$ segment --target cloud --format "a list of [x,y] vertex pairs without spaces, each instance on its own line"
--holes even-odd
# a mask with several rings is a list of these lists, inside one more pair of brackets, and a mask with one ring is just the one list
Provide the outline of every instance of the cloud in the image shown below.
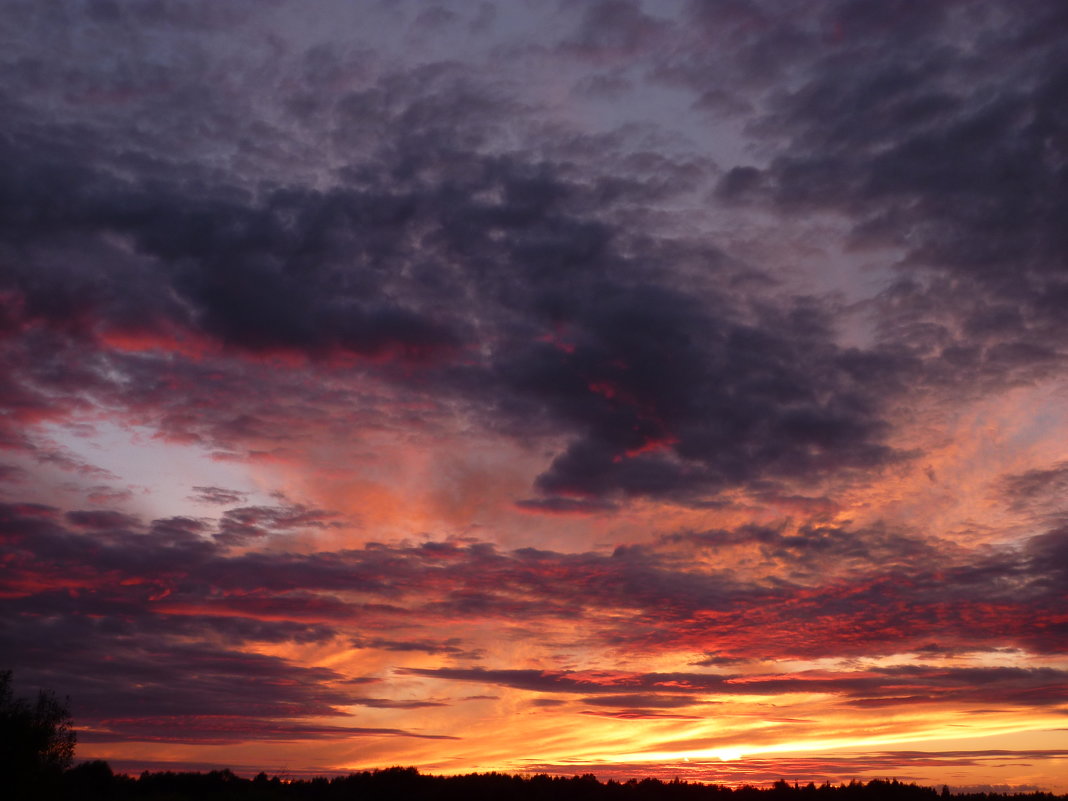
[[997,491],[1009,504],[1011,508],[1021,511],[1037,505],[1056,507],[1060,502],[1060,498],[1068,485],[1068,464],[1058,463],[1046,468],[1035,468],[1022,473],[1004,475],[998,484]]
[[86,489],[86,497],[88,501],[95,504],[112,506],[128,502],[133,498],[133,492],[129,489],[120,489],[105,485],[96,485]]
[[90,529],[124,529],[140,527],[140,521],[129,515],[114,511],[100,511],[91,510],[87,511],[71,511],[66,514],[66,520],[77,527]]
[[2,464],[0,467],[0,480],[7,484],[11,484],[24,482],[28,476],[27,471],[20,467],[14,465]]
[[[717,193],[728,204],[766,200],[788,215],[829,209],[852,218],[854,247],[859,250],[885,248],[898,252],[898,280],[881,297],[884,335],[929,358],[930,380],[1005,382],[1045,375],[1059,364],[1065,326],[1054,307],[1064,291],[1058,266],[1063,260],[1065,243],[1056,222],[1064,205],[1062,120],[1048,100],[1063,88],[1066,64],[1047,32],[1064,26],[1063,11],[1039,4],[1023,8],[993,1],[983,5],[986,13],[966,20],[945,8],[903,3],[891,24],[878,10],[831,2],[821,7],[816,23],[835,34],[832,41],[803,40],[796,62],[800,78],[793,90],[779,93],[755,129],[782,143],[766,166],[737,165],[723,175]],[[967,42],[981,39],[988,58],[978,61]],[[762,34],[770,41],[784,29],[776,20]],[[878,43],[879,57],[855,59]],[[999,66],[1003,61],[1015,65],[1010,75]]]
[[[4,202],[19,213],[3,235],[25,252],[4,286],[7,326],[34,335],[11,340],[6,352],[12,379],[8,406],[32,414],[63,414],[70,397],[53,390],[68,385],[132,406],[131,390],[163,372],[190,372],[182,361],[210,358],[238,372],[259,358],[290,359],[292,366],[354,363],[414,391],[407,369],[419,370],[427,394],[458,398],[492,430],[528,439],[552,431],[555,450],[521,508],[561,513],[642,496],[691,501],[771,478],[799,481],[887,465],[904,455],[893,448],[885,405],[913,381],[1005,377],[1055,367],[1057,233],[1045,221],[1058,219],[1056,119],[1057,54],[1039,34],[1060,20],[1053,9],[1011,15],[999,32],[977,17],[963,26],[1005,54],[1020,54],[1017,81],[970,61],[952,15],[909,5],[890,24],[875,13],[826,2],[808,22],[786,21],[758,2],[690,12],[691,39],[628,2],[590,7],[564,48],[592,60],[640,56],[651,77],[708,97],[726,77],[744,79],[757,91],[789,67],[800,70],[796,88],[771,95],[751,130],[771,143],[769,163],[724,169],[718,196],[729,206],[749,197],[792,215],[831,207],[854,218],[857,243],[888,242],[904,251],[900,281],[879,299],[885,341],[865,349],[843,348],[836,339],[836,307],[825,299],[770,292],[771,274],[728,260],[705,242],[634,234],[629,220],[692,188],[655,182],[663,168],[694,174],[683,161],[635,144],[624,135],[571,137],[545,158],[501,150],[497,137],[503,119],[535,120],[536,109],[506,102],[499,85],[460,65],[359,72],[362,83],[336,95],[315,94],[316,78],[343,75],[343,59],[371,58],[312,49],[283,56],[305,66],[307,85],[293,92],[331,117],[339,166],[328,182],[314,186],[292,174],[254,192],[238,173],[225,180],[202,167],[203,152],[179,147],[171,160],[151,160],[120,117],[88,105],[96,129],[44,122],[30,92],[8,98],[14,133],[0,157],[10,168]],[[203,119],[241,120],[206,83],[184,72],[183,83],[133,90],[130,102],[161,123],[169,99]],[[200,408],[199,432],[225,446],[266,427],[263,417]],[[166,430],[186,429],[193,396],[152,399],[152,414]],[[1005,270],[979,264],[970,251],[997,265],[1022,252],[1031,289],[1004,285]],[[86,84],[112,85],[137,72],[79,63]],[[192,29],[240,30],[244,15],[194,14]],[[838,65],[879,41],[887,55],[846,71]],[[956,316],[958,334],[929,341],[916,337],[945,323],[945,314]],[[682,47],[669,58],[655,44],[674,36]],[[64,253],[100,267],[76,272]],[[210,88],[195,101],[182,92],[195,84]],[[121,392],[115,374],[136,375]],[[698,262],[707,277],[689,281]]]
[[446,655],[458,658],[471,659],[479,659],[483,654],[482,650],[474,650],[463,648],[463,641],[459,638],[454,637],[443,641],[433,640],[398,640],[383,638],[354,639],[352,643],[353,647],[399,652],[416,652],[434,655]]
[[201,717],[175,715],[155,718],[137,718],[101,720],[91,732],[79,733],[80,739],[89,743],[142,742],[172,743],[198,745],[220,745],[251,742],[329,740],[341,738],[395,736],[437,740],[458,739],[452,736],[423,734],[398,729],[300,724],[281,722],[276,720],[216,715]]
[[633,709],[656,709],[685,707],[694,705],[695,701],[692,697],[683,695],[632,694],[626,695],[603,697],[594,696],[581,699],[583,703],[598,706],[620,707]]
[[[252,195],[242,186],[185,180],[193,166],[161,167],[151,180],[118,180],[109,164],[116,158],[102,142],[87,163],[82,132],[56,130],[46,154],[32,138],[26,109],[0,159],[18,167],[8,180],[9,202],[21,210],[16,238],[29,257],[4,285],[13,320],[62,342],[58,352],[88,353],[101,366],[78,388],[139,409],[147,399],[170,431],[196,407],[199,430],[224,446],[265,428],[257,413],[237,417],[219,392],[205,407],[189,396],[143,397],[160,373],[182,376],[206,359],[239,371],[262,359],[286,359],[294,367],[355,365],[414,392],[413,369],[427,390],[459,399],[492,429],[526,439],[543,433],[568,439],[534,484],[546,497],[519,502],[528,510],[573,511],[581,501],[607,509],[617,495],[690,499],[771,477],[799,480],[839,471],[871,469],[900,457],[886,441],[881,397],[906,365],[837,346],[831,309],[816,298],[761,299],[736,282],[749,269],[711,258],[705,243],[636,238],[612,215],[657,203],[679,189],[656,186],[644,175],[622,185],[608,174],[627,151],[616,141],[580,176],[562,158],[531,161],[516,153],[478,152],[462,146],[463,132],[497,122],[477,116],[461,125],[459,110],[485,110],[491,91],[464,73],[431,98],[410,73],[380,78],[402,110],[381,123],[398,138],[378,141],[372,156],[350,166],[329,189],[284,184]],[[54,249],[80,248],[82,260],[99,265],[91,281],[72,273]],[[681,280],[667,266],[703,261],[709,277],[697,283]],[[337,101],[374,116],[380,88]],[[30,354],[11,353],[12,375],[24,387]],[[60,209],[50,202],[61,186],[68,200]],[[592,156],[594,143],[576,140],[574,147]],[[447,114],[446,120],[427,114],[430,102]]]
[[440,701],[424,700],[397,700],[393,699],[361,697],[356,699],[352,702],[354,705],[385,709],[417,709],[446,706],[448,705]]
[[[399,639],[389,631],[397,622],[430,627],[458,622],[475,613],[487,620],[520,621],[549,630],[580,619],[602,646],[651,653],[682,650],[727,665],[745,659],[850,656],[918,652],[937,641],[942,649],[1023,647],[1039,653],[1059,653],[1068,631],[1056,623],[1065,534],[1057,528],[1030,540],[1025,549],[943,551],[940,563],[912,538],[875,532],[800,529],[796,534],[757,528],[664,537],[662,544],[619,549],[613,554],[566,554],[527,548],[502,553],[485,544],[388,546],[308,554],[252,550],[238,553],[206,522],[181,517],[155,521],[145,530],[104,511],[64,518],[48,506],[5,506],[3,530],[11,593],[3,603],[13,615],[11,632],[31,637],[35,614],[95,614],[141,631],[225,631],[251,638],[316,640],[353,627],[356,646],[395,653],[425,653],[475,660],[482,649],[463,638],[419,635]],[[745,571],[707,570],[690,549],[721,549],[732,544],[757,544],[765,559]],[[256,516],[301,527],[307,514],[287,507],[253,507]],[[536,671],[522,674],[532,686],[558,680]],[[840,573],[818,568],[829,560],[842,560],[847,569]],[[92,527],[85,534],[63,527],[63,519]],[[218,523],[220,532],[232,524],[227,512]],[[782,564],[792,565],[792,579],[782,577]]]
[[678,721],[695,720],[701,720],[701,716],[658,712],[651,711],[645,708],[634,708],[613,711],[601,710],[582,710],[581,714],[595,717],[610,718],[620,720],[674,720]]
[[211,486],[195,486],[191,489],[196,493],[190,498],[200,503],[222,505],[235,505],[243,502],[247,496],[247,493]]
[[[810,671],[754,676],[695,673],[627,673],[606,671],[602,674],[583,672],[469,668],[403,668],[404,674],[556,694],[595,693],[582,699],[584,703],[599,706],[634,708],[673,708],[698,705],[712,699],[735,696],[781,696],[798,693],[838,695],[843,706],[872,707],[894,706],[907,707],[951,701],[984,702],[1041,707],[1065,701],[1064,671],[1053,669],[987,668],[949,668],[913,665],[884,668],[870,668],[863,673]],[[698,744],[662,743],[657,748],[676,750],[683,747],[698,748]]]
[[255,506],[234,508],[225,511],[220,522],[219,531],[215,536],[216,540],[226,546],[240,545],[252,540],[266,536],[271,533],[298,531],[304,529],[326,528],[339,525],[337,520],[338,514],[327,510],[309,509],[299,505],[287,506]]

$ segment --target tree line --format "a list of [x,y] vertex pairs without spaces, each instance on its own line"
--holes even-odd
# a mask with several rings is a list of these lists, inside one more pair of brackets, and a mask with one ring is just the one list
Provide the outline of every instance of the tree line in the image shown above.
[[[234,799],[244,801],[455,801],[942,801],[949,792],[891,780],[801,786],[780,781],[767,788],[744,786],[739,788],[652,778],[600,782],[593,774],[568,777],[541,774],[524,776],[490,772],[447,777],[421,774],[414,768],[395,767],[329,778],[285,779],[261,773],[250,780],[223,769],[209,772],[144,772],[137,778],[113,774],[105,762],[90,762],[68,770],[65,800],[74,801],[101,801]],[[1068,801],[1068,796],[1037,793],[1015,795],[976,793],[951,795],[952,801]]]

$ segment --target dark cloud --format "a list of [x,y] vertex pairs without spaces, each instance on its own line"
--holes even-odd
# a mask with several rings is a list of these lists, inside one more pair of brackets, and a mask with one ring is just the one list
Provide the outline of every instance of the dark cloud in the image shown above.
[[[796,88],[773,95],[768,114],[752,128],[776,143],[769,166],[736,165],[719,182],[718,195],[731,205],[766,198],[786,214],[832,209],[854,219],[853,242],[858,249],[885,247],[899,251],[900,283],[883,294],[884,335],[931,358],[932,378],[1017,380],[1059,368],[1066,333],[1061,308],[1066,241],[1060,223],[1068,201],[1064,176],[1066,119],[1053,98],[1063,93],[1068,66],[1052,32],[1068,30],[1064,10],[1049,4],[988,2],[969,15],[951,4],[906,3],[868,7],[853,2],[821,5],[818,23],[833,36],[818,43],[810,40],[795,56],[799,77]],[[782,24],[772,21],[759,36],[769,42],[782,33]]]
[[747,525],[734,529],[697,532],[679,532],[661,535],[659,543],[679,553],[680,560],[690,558],[695,554],[725,553],[732,549],[757,548],[769,565],[779,563],[794,580],[803,581],[809,576],[824,580],[830,572],[869,571],[875,566],[885,573],[912,570],[935,559],[946,559],[950,554],[961,554],[960,546],[928,536],[907,533],[881,526],[873,526],[861,532],[845,527],[811,523],[790,528]]
[[217,541],[226,546],[239,545],[272,533],[285,533],[307,529],[319,529],[339,526],[338,514],[327,510],[309,509],[299,505],[287,506],[263,506],[243,507],[227,510],[220,521],[219,531],[214,535]]
[[[143,637],[141,647],[123,649],[121,664],[115,664],[113,643],[96,641],[91,636],[66,640],[63,658],[41,654],[40,648],[33,648],[20,666],[24,680],[51,687],[59,675],[74,701],[73,713],[84,721],[120,717],[135,718],[179,715],[296,718],[347,714],[340,707],[349,703],[351,695],[329,685],[340,676],[329,670],[296,667],[282,659],[207,647],[183,646],[179,642]],[[77,662],[79,677],[67,677],[67,665]],[[62,634],[52,625],[50,635]]]
[[[756,677],[698,673],[665,673],[643,674],[607,673],[603,675],[562,671],[494,670],[475,668],[405,668],[403,674],[429,677],[556,694],[595,693],[582,699],[587,704],[612,707],[672,708],[699,705],[706,696],[783,695],[795,693],[824,693],[842,697],[842,704],[850,706],[910,706],[954,700],[976,703],[992,699],[1007,705],[1043,706],[1062,703],[1066,696],[1065,671],[1053,669],[993,668],[949,668],[922,666],[870,668],[863,674],[812,671]],[[665,747],[686,747],[687,743],[666,743]]]
[[106,485],[97,485],[86,488],[86,499],[95,504],[113,506],[130,501],[133,497],[133,493],[131,489],[117,488]]
[[580,714],[596,717],[611,718],[621,720],[701,720],[701,716],[673,713],[655,712],[645,708],[637,708],[633,709],[624,709],[615,711],[599,710],[582,710]]
[[94,730],[78,735],[81,740],[88,743],[137,742],[173,743],[197,745],[219,745],[248,742],[327,740],[356,737],[396,736],[438,740],[458,739],[449,735],[422,734],[399,729],[301,724],[285,722],[263,718],[233,717],[214,715],[201,718],[183,715],[100,720]]
[[440,701],[422,700],[400,700],[380,698],[359,697],[351,701],[354,705],[386,709],[416,709],[447,706],[448,705]]
[[581,699],[583,703],[598,706],[620,707],[634,709],[653,709],[674,708],[692,706],[696,703],[694,698],[686,695],[658,694],[628,694],[622,695],[605,697],[601,696],[594,696]]
[[20,467],[14,465],[0,464],[0,481],[6,484],[21,483],[25,481],[28,476],[27,471]]
[[1023,510],[1037,505],[1058,508],[1068,486],[1068,463],[1058,463],[1046,468],[1029,470],[1023,473],[1004,475],[996,488],[1013,509]]
[[[88,351],[100,366],[77,386],[128,404],[153,403],[152,415],[166,431],[191,414],[218,423],[214,434],[224,445],[268,429],[258,418],[188,396],[147,398],[145,390],[166,374],[197,369],[179,361],[207,356],[238,367],[261,358],[290,358],[306,364],[356,365],[418,392],[410,371],[416,369],[426,390],[460,398],[492,428],[522,437],[564,434],[569,442],[535,483],[546,498],[520,502],[532,510],[559,511],[621,495],[690,499],[768,477],[799,480],[882,465],[899,456],[887,445],[881,400],[908,364],[836,345],[832,309],[816,298],[760,299],[737,281],[744,272],[701,242],[636,236],[628,218],[689,187],[657,178],[668,169],[689,175],[695,171],[658,153],[643,153],[648,169],[617,138],[571,144],[590,164],[576,175],[571,152],[550,159],[470,150],[465,132],[492,127],[487,107],[494,95],[467,75],[434,78],[441,94],[431,95],[408,74],[381,78],[394,94],[387,112],[378,89],[338,100],[338,109],[385,117],[369,157],[346,166],[331,189],[279,184],[256,192],[211,180],[194,167],[162,167],[152,178],[118,179],[113,155],[103,143],[88,161],[82,132],[56,129],[45,146],[29,112],[23,109],[0,159],[11,164],[0,199],[15,221],[1,233],[27,255],[5,283],[13,323],[63,341],[61,352]],[[77,249],[95,269],[75,272],[56,250]],[[10,354],[17,388],[25,387],[30,355]],[[626,158],[633,179],[612,174]],[[115,374],[145,374],[119,385]],[[692,264],[699,280],[679,278]],[[482,114],[462,123],[461,111]]]
[[[588,432],[570,445],[538,480],[537,487],[550,496],[595,497],[621,492],[625,495],[685,496],[768,477],[797,477],[848,468],[872,468],[893,459],[895,453],[880,442],[884,429],[868,384],[860,382],[848,354],[831,345],[829,322],[813,307],[768,313],[759,326],[730,320],[731,313],[674,290],[641,286],[590,288],[588,298],[597,302],[584,309],[582,296],[563,303],[574,328],[573,351],[545,343],[510,370],[528,395],[542,395],[555,416]],[[811,377],[819,375],[823,387],[817,391]]]
[[[967,19],[920,4],[903,4],[890,19],[853,4],[825,3],[807,23],[786,21],[759,2],[692,9],[695,38],[669,58],[655,44],[671,27],[628,2],[591,5],[568,48],[596,60],[643,53],[658,75],[706,95],[724,72],[703,66],[697,41],[730,43],[718,60],[759,86],[791,64],[801,69],[795,90],[771,95],[754,133],[782,145],[766,167],[734,165],[725,172],[718,193],[728,204],[762,196],[786,211],[837,208],[855,217],[857,242],[889,242],[908,251],[908,277],[882,297],[889,341],[881,351],[854,351],[836,345],[831,309],[816,299],[771,302],[731,285],[737,274],[702,257],[706,244],[633,236],[626,217],[676,193],[639,168],[638,155],[676,169],[661,153],[629,153],[621,138],[569,143],[584,163],[475,148],[493,140],[502,115],[519,113],[493,87],[457,66],[392,73],[333,101],[342,155],[355,156],[329,189],[279,184],[252,191],[237,180],[227,185],[192,163],[125,167],[130,156],[80,130],[42,122],[26,98],[9,97],[13,136],[4,144],[6,242],[24,253],[6,282],[8,326],[74,340],[53,352],[90,347],[101,368],[77,380],[78,389],[106,385],[107,368],[127,367],[101,345],[329,360],[353,359],[423,363],[433,389],[458,394],[498,427],[528,436],[543,430],[570,438],[535,484],[546,497],[521,501],[525,509],[559,512],[620,495],[691,499],[770,477],[797,479],[882,465],[894,458],[881,403],[917,375],[912,355],[940,357],[930,370],[991,374],[1051,368],[1059,359],[1043,333],[1059,329],[1060,185],[1058,91],[1062,71],[1047,33],[1065,22],[1049,5],[998,7],[1009,24],[996,30],[993,14]],[[917,341],[918,326],[896,318],[900,292],[929,324],[951,311],[967,336]],[[28,387],[29,354],[12,353],[13,407],[57,406]],[[1015,65],[1011,80],[951,37],[959,25]],[[680,282],[682,263],[704,260],[707,279]],[[75,271],[61,254],[74,249],[100,269]],[[307,53],[318,75],[343,56]],[[947,294],[938,273],[966,280]],[[203,23],[220,28],[239,24],[240,14]],[[472,363],[468,354],[490,340],[493,351]],[[1029,281],[1005,280],[1009,263]],[[877,44],[885,56],[856,60]]]
[[[480,654],[459,640],[415,634],[401,640],[387,631],[401,619],[411,624],[464,619],[472,614],[509,621],[584,621],[605,645],[653,651],[682,648],[727,665],[741,659],[892,653],[927,648],[933,642],[946,649],[1024,647],[1046,654],[1062,650],[1068,630],[1057,624],[1058,588],[1066,568],[1064,530],[1054,529],[1029,541],[1025,549],[938,550],[938,558],[912,538],[891,533],[801,528],[794,534],[761,527],[665,537],[660,545],[620,548],[613,554],[564,554],[527,548],[503,554],[485,545],[370,546],[363,549],[302,555],[253,550],[234,554],[208,522],[181,517],[154,521],[146,529],[118,525],[105,513],[85,535],[63,527],[58,511],[47,507],[6,505],[2,517],[10,587],[24,588],[4,601],[20,631],[39,613],[98,616],[121,630],[229,632],[247,638],[317,640],[349,627],[358,647],[476,659]],[[760,548],[767,575],[756,564],[745,571],[707,570],[694,555],[735,545]],[[303,519],[286,506],[271,512],[286,522]],[[839,562],[840,574],[819,566]],[[627,609],[625,626],[616,616]]]
[[585,7],[582,19],[573,38],[565,41],[560,48],[563,53],[589,60],[596,64],[619,64],[645,53],[662,41],[670,26],[666,20],[660,20],[644,12],[640,4],[626,0],[599,0]]
[[[1031,558],[1030,565],[1051,586],[1068,576],[1068,528],[1063,526],[1037,536],[1028,541],[1027,546],[1028,554]],[[1062,628],[1057,623],[1050,621],[1050,627],[1056,630]]]
[[193,490],[195,494],[189,498],[200,503],[222,505],[235,505],[244,502],[247,496],[247,493],[211,486],[193,486]]
[[443,641],[433,640],[399,640],[383,638],[362,638],[352,640],[353,647],[399,652],[415,652],[436,655],[446,655],[457,658],[474,659],[480,658],[483,652],[479,650],[468,649],[463,647],[463,641],[459,638],[450,638]]
[[133,516],[119,512],[102,510],[100,511],[90,510],[88,511],[71,511],[66,514],[67,521],[77,527],[89,529],[127,529],[140,527],[140,522]]

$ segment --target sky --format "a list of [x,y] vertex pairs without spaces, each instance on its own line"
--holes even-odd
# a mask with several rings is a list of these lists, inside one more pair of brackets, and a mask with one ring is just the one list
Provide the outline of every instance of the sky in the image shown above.
[[306,776],[404,764],[444,774],[489,770],[750,783],[888,778],[952,787],[1068,791],[1068,21],[1068,5],[1056,0],[636,0],[452,2],[298,0],[0,0],[0,655],[19,689],[45,687],[71,699],[80,759],[108,759],[117,770],[214,768]]

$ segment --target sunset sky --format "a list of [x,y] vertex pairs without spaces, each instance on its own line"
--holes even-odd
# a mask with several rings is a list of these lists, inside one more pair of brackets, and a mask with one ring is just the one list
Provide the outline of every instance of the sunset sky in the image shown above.
[[508,0],[435,3],[358,0],[0,0],[0,669],[13,669],[16,691],[50,688],[71,699],[80,759],[105,758],[118,770],[217,768],[302,775],[401,765],[436,773],[500,770],[751,783],[891,778],[941,786],[1068,790],[1068,4],[1059,0]]

